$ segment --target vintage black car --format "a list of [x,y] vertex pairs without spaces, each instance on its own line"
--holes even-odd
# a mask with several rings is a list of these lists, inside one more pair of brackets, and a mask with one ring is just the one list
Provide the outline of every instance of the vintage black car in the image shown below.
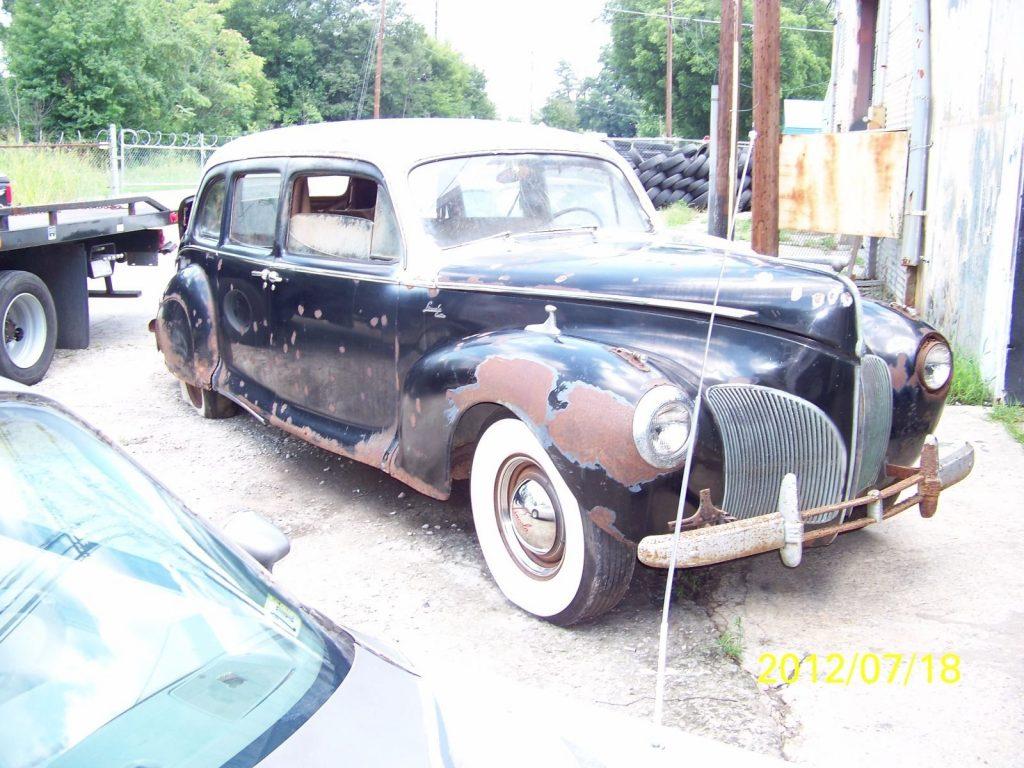
[[[558,130],[481,121],[397,120],[313,125],[269,131],[233,141],[209,159],[196,199],[183,201],[180,258],[153,325],[159,347],[189,402],[206,417],[228,416],[239,406],[257,418],[331,451],[377,466],[424,494],[446,500],[455,480],[468,478],[477,536],[494,579],[509,599],[531,613],[564,625],[590,619],[612,608],[627,590],[637,557],[650,566],[701,565],[774,549],[796,565],[804,542],[818,544],[916,505],[930,517],[941,489],[969,473],[974,452],[966,445],[940,461],[932,438],[952,375],[952,351],[939,333],[901,310],[863,299],[849,279],[821,270],[742,252],[726,241],[693,242],[660,232],[652,206],[630,168],[601,141]],[[672,544],[683,470],[692,453],[678,548]],[[715,322],[704,364],[705,340],[712,316]]]

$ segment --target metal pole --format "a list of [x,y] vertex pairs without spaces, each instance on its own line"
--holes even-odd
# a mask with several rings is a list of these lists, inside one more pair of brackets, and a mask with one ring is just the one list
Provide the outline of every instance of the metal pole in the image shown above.
[[734,77],[736,66],[734,55],[739,26],[735,0],[721,0],[721,22],[719,30],[719,54],[717,94],[717,117],[712,119],[711,131],[713,135],[709,201],[709,234],[720,237],[726,237],[730,215],[730,193],[729,170],[732,166],[732,158],[735,148],[735,141],[731,134],[734,110],[733,94],[737,84]]
[[780,0],[760,0],[755,4],[754,39],[753,104],[754,128],[757,134],[757,162],[753,166],[752,249],[760,254],[777,256],[779,251],[779,161],[780,135]]
[[110,184],[111,196],[115,197],[119,195],[120,187],[118,169],[118,132],[115,124],[111,123],[108,127],[108,160],[110,176]]
[[667,0],[666,39],[667,52],[666,59],[665,102],[665,135],[670,138],[673,134],[672,119],[673,97],[673,0]]
[[914,0],[912,10],[912,30],[914,37],[912,71],[916,73],[911,85],[912,109],[909,136],[909,149],[901,252],[902,264],[908,269],[904,301],[909,306],[915,306],[917,298],[918,269],[923,244],[926,211],[925,206],[930,135],[930,12],[928,0]]
[[376,65],[374,89],[374,108],[373,117],[376,119],[380,117],[381,85],[382,79],[383,51],[383,39],[385,20],[386,4],[386,0],[381,0],[380,5],[380,18],[377,32],[376,49]]
[[718,183],[718,148],[720,141],[718,134],[719,110],[719,87],[716,83],[711,86],[709,141],[709,177],[710,181],[708,189],[708,235],[723,237],[726,217],[722,216]]
[[740,71],[741,67],[740,50],[742,27],[743,6],[741,0],[731,0],[733,7],[732,59],[731,82],[731,107],[729,115],[728,160],[728,197],[726,202],[728,210],[727,226],[730,233],[734,231],[734,214],[732,202],[736,195],[738,124]]

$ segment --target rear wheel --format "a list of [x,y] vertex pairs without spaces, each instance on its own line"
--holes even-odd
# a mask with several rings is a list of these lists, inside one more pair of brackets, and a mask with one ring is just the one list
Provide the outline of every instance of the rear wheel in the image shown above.
[[3,335],[3,343],[0,347],[0,375],[26,385],[34,384],[43,378],[51,363],[56,343],[57,327],[56,313],[52,297],[44,282],[33,273],[12,270],[0,272],[0,325]]
[[214,391],[198,387],[184,382],[180,382],[182,398],[198,413],[204,418],[211,419],[218,419],[227,418],[235,415],[238,409],[234,402]]
[[584,513],[539,441],[522,421],[505,418],[490,425],[481,437],[475,452],[470,480],[473,515],[479,542],[491,574],[506,597],[527,612],[564,626],[593,619],[614,607],[627,591],[635,562],[635,550],[597,527]]

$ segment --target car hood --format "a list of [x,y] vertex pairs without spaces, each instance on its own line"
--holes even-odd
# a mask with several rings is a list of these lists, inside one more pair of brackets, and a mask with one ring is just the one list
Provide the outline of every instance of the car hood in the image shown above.
[[786,331],[853,353],[857,339],[857,297],[852,285],[832,273],[775,258],[742,253],[717,246],[682,242],[659,235],[620,237],[585,230],[566,233],[532,234],[489,239],[445,251],[444,264],[436,275],[440,287],[545,295],[561,298],[640,304],[707,315],[714,300],[719,276],[725,260],[719,296],[721,316]]

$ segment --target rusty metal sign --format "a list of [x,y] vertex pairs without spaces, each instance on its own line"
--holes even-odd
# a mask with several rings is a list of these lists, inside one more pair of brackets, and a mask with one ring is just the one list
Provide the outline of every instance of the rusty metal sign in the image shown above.
[[785,229],[877,237],[899,237],[902,229],[908,148],[908,133],[904,131],[862,131],[858,132],[783,136],[780,151],[780,182],[779,227]]

